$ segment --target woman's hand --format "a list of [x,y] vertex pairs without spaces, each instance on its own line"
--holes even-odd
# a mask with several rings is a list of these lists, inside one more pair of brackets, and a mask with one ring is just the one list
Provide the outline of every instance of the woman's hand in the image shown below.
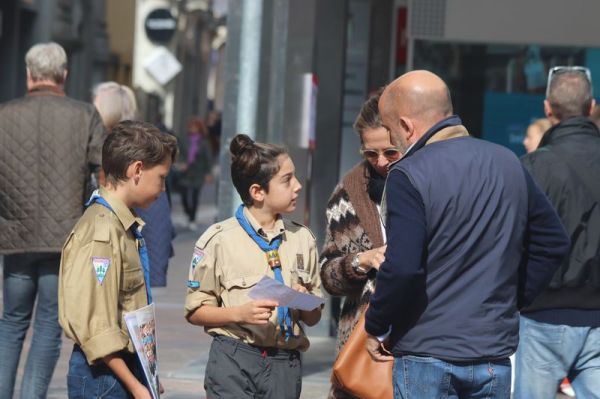
[[361,253],[358,258],[359,265],[365,268],[370,269],[372,268],[378,270],[381,264],[385,259],[384,255],[387,245],[385,245],[380,247],[369,250]]
[[368,335],[366,343],[366,348],[369,354],[374,361],[379,362],[385,362],[394,360],[394,358],[389,351],[387,351],[381,342],[374,336]]

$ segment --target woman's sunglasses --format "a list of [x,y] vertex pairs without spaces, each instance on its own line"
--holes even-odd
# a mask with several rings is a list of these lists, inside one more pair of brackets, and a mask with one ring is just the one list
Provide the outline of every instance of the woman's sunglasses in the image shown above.
[[362,156],[369,160],[377,160],[381,154],[389,161],[394,161],[398,159],[401,155],[400,148],[388,148],[383,150],[365,149],[361,149],[360,152]]

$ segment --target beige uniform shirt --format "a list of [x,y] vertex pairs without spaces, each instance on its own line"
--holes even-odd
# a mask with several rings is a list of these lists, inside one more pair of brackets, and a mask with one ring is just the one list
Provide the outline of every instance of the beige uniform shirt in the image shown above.
[[123,350],[134,353],[134,349],[128,335],[122,313],[135,310],[147,305],[147,299],[143,271],[135,238],[129,229],[135,223],[142,227],[144,222],[133,214],[126,205],[107,190],[100,189],[100,194],[109,204],[114,212],[97,203],[90,206],[75,226],[64,245],[62,253],[59,278],[59,321],[67,336],[80,346],[90,364],[107,355]]
[[[185,310],[187,318],[200,306],[232,307],[242,305],[251,300],[247,294],[265,274],[273,279],[275,275],[267,263],[266,255],[233,217],[209,227],[196,243],[190,268]],[[301,282],[306,286],[311,294],[321,296],[321,284],[318,267],[318,256],[314,237],[308,228],[290,221],[280,219],[276,223],[276,229],[274,233],[267,235],[245,207],[244,213],[248,221],[258,233],[270,239],[282,233],[282,242],[279,249],[284,281],[290,288],[294,283]],[[305,351],[309,347],[309,342],[299,322],[299,310],[290,309],[293,320],[294,337],[289,338],[287,342],[281,334],[276,310],[266,325],[233,324],[219,327],[205,327],[206,332],[212,335],[223,335],[242,340],[249,344],[262,347],[273,347]]]

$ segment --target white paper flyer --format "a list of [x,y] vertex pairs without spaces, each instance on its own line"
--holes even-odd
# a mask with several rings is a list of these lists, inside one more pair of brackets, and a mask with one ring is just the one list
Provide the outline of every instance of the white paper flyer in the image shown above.
[[159,392],[158,369],[156,338],[155,307],[153,303],[144,307],[132,312],[125,313],[124,317],[128,330],[144,372],[153,399],[160,399]]

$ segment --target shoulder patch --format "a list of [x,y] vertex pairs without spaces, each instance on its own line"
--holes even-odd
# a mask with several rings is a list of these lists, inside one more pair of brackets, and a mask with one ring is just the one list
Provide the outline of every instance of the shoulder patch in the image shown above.
[[94,226],[93,241],[104,242],[110,242],[109,224],[110,224],[108,217],[110,216],[103,212],[95,215]]
[[194,250],[191,265],[192,270],[194,270],[197,265],[203,259],[205,255],[203,250],[195,246]]
[[96,257],[92,257],[91,259],[95,274],[100,285],[102,285],[103,281],[105,277],[111,262],[112,261],[108,258]]

